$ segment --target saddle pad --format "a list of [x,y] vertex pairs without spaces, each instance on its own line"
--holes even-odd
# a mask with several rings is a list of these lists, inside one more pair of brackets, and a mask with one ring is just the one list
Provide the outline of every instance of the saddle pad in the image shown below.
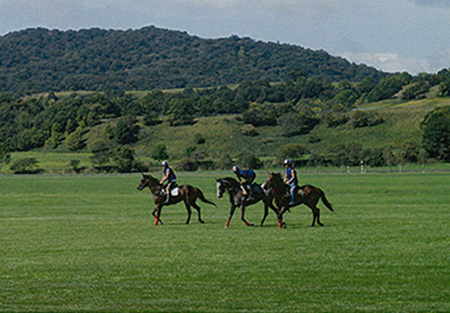
[[179,187],[175,187],[175,188],[171,190],[171,196],[175,197],[179,195]]

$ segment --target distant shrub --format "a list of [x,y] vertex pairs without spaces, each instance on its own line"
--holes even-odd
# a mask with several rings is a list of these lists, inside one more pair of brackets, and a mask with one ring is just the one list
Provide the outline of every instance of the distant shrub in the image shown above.
[[202,135],[198,133],[196,134],[195,135],[194,140],[196,144],[200,145],[205,143],[206,142],[206,138]]
[[178,165],[178,169],[182,171],[197,171],[199,167],[198,163],[192,158],[188,157],[186,158],[181,159]]
[[440,107],[428,113],[421,124],[423,131],[423,146],[430,156],[439,160],[450,161],[450,107]]
[[166,146],[163,144],[159,144],[155,146],[151,153],[151,158],[152,158],[158,161],[161,161],[169,158],[169,155],[168,155]]
[[382,123],[385,121],[376,113],[377,112],[356,110],[351,115],[349,123],[355,128],[374,126]]
[[243,168],[258,169],[262,168],[263,167],[263,163],[262,162],[259,158],[252,154],[244,153],[243,155],[242,153],[238,159],[239,163]]
[[80,162],[80,160],[78,159],[73,159],[69,161],[69,167],[76,173],[78,173],[80,170],[79,166]]
[[246,126],[242,127],[242,131],[243,135],[251,137],[255,137],[259,135],[258,131],[256,129],[253,125],[244,125]]
[[242,113],[242,119],[246,124],[250,124],[256,127],[261,126],[275,126],[277,123],[277,118],[275,110],[273,106],[268,105],[252,104],[249,109]]
[[215,164],[215,168],[221,170],[230,170],[234,164],[234,163],[230,155],[226,154],[221,154],[220,158],[219,158]]
[[25,158],[14,161],[10,168],[15,174],[36,174],[42,172],[42,170],[38,168],[38,162],[36,158],[32,157],[33,158]]
[[279,159],[279,160],[290,159],[297,160],[301,158],[304,154],[308,152],[308,150],[306,146],[301,144],[290,144],[280,147],[280,148],[277,155]]

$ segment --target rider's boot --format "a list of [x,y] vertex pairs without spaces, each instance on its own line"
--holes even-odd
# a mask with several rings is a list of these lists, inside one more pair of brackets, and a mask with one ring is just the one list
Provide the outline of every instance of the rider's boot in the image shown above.
[[247,196],[247,201],[252,201],[254,200],[253,195],[253,191],[251,187],[251,186],[248,187]]
[[168,204],[170,200],[170,191],[166,193],[166,199],[164,203],[164,204]]

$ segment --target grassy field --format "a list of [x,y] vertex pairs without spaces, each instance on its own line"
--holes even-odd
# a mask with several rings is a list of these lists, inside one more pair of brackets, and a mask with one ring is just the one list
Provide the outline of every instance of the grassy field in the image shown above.
[[[228,229],[224,229],[229,207],[227,200],[215,198],[215,177],[223,177],[225,173],[179,173],[181,182],[201,187],[207,197],[217,203],[217,208],[202,204],[204,224],[199,224],[194,214],[190,225],[185,225],[186,212],[182,204],[164,208],[162,215],[164,225],[155,227],[151,215],[150,191],[136,191],[139,175],[84,176],[80,175],[50,176],[0,176],[0,312],[62,312],[85,311],[110,312],[431,312],[450,312],[449,175],[436,173],[394,174],[302,174],[301,181],[321,187],[335,207],[335,212],[330,212],[320,205],[324,226],[311,228],[312,214],[305,206],[295,208],[285,216],[288,228],[279,230],[272,211],[263,228],[244,226],[237,213]],[[262,215],[262,204],[247,209],[247,219],[258,223]]]

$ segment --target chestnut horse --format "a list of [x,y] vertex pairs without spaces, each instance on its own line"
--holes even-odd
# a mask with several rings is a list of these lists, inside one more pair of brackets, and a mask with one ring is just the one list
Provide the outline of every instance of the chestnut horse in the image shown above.
[[279,227],[285,227],[285,225],[282,221],[282,217],[285,212],[289,210],[290,207],[304,204],[312,210],[313,216],[313,221],[311,226],[315,226],[316,221],[321,227],[324,224],[320,222],[320,211],[317,207],[317,204],[321,198],[323,203],[330,211],[334,211],[333,207],[328,201],[324,193],[321,189],[311,185],[304,185],[298,188],[295,197],[295,204],[291,206],[289,204],[291,199],[290,194],[290,187],[284,183],[280,173],[269,173],[269,176],[264,184],[264,188],[272,188],[275,199],[275,203],[280,210],[279,215],[279,220],[280,222]]
[[204,222],[201,218],[201,208],[196,204],[196,200],[199,199],[203,202],[216,206],[216,204],[206,199],[200,189],[189,185],[183,185],[176,188],[179,188],[178,195],[171,195],[169,202],[165,204],[166,198],[163,186],[158,179],[150,175],[142,174],[142,178],[137,188],[140,191],[147,187],[149,188],[152,193],[154,202],[156,206],[152,213],[156,220],[155,223],[155,227],[159,223],[164,224],[160,218],[162,207],[166,205],[172,205],[184,201],[185,206],[188,214],[186,224],[189,224],[191,216],[191,206],[197,210],[199,222],[204,224]]

